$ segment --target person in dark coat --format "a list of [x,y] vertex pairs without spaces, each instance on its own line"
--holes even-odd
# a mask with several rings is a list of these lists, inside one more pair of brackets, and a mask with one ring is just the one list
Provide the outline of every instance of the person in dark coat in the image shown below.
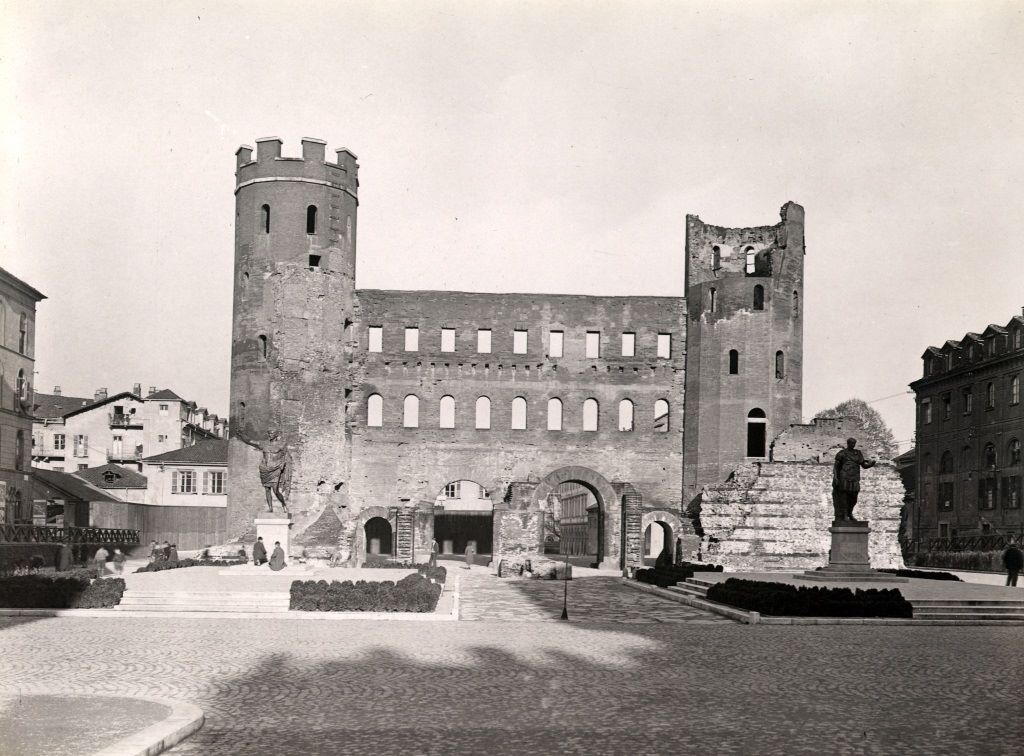
[[255,566],[260,566],[268,561],[266,549],[261,536],[259,537],[253,548],[253,562]]
[[73,559],[71,546],[65,543],[61,545],[58,554],[56,567],[58,572],[68,571],[71,567]]
[[436,567],[439,548],[437,541],[432,539],[431,546],[430,554],[428,562],[428,567]]
[[176,544],[170,544],[167,559],[170,564],[177,566],[179,559]]
[[150,544],[150,548],[149,561],[152,563],[159,561],[162,554],[162,550],[154,539]]
[[286,565],[284,552],[279,542],[275,542],[274,548],[270,558],[269,565],[271,570],[276,571],[283,569]]
[[1004,565],[1007,570],[1007,579],[1006,586],[1016,587],[1019,573],[1024,569],[1024,553],[1018,545],[1015,538],[1011,536],[1010,543],[1003,555],[1003,559]]
[[171,546],[168,541],[165,540],[160,548],[160,557],[161,561],[166,561],[170,558]]

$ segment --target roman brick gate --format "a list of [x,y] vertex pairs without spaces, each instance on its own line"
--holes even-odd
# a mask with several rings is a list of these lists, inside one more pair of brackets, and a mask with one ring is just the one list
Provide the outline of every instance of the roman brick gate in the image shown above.
[[617,482],[613,483],[588,467],[566,466],[553,471],[539,481],[523,481],[510,483],[503,500],[494,504],[493,546],[494,560],[543,554],[544,519],[552,514],[547,508],[549,499],[561,483],[571,482],[580,484],[594,494],[600,511],[598,560],[602,569],[618,570],[634,569],[642,564],[643,531],[642,497],[632,484]]

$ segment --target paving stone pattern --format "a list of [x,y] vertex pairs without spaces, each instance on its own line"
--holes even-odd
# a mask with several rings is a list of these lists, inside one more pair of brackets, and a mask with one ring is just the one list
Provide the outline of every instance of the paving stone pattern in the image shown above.
[[[606,576],[596,577],[590,576],[568,582],[568,611],[571,622],[601,622],[641,624],[691,622],[716,624],[733,620],[622,586],[619,577]],[[564,581],[499,579],[487,573],[460,571],[461,580],[460,620],[484,621],[559,621],[562,616]]]
[[21,686],[42,686],[65,692],[153,695],[191,702],[206,711],[206,726],[169,753],[173,755],[232,756],[239,754],[659,754],[663,753],[788,754],[1006,754],[1020,752],[1023,665],[1018,628],[764,627],[730,623],[617,624],[540,622],[389,623],[117,617],[0,620],[0,694],[16,693]]

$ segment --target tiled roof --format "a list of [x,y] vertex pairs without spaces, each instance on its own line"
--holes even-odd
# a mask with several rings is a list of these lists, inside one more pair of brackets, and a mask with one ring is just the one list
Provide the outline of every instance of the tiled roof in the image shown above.
[[66,498],[79,501],[94,502],[118,502],[122,500],[110,496],[96,487],[70,474],[56,471],[33,468],[32,472],[36,485],[35,496],[41,498]]
[[141,460],[145,463],[156,463],[223,465],[227,464],[228,441],[224,439],[210,439],[197,442],[196,444],[149,457]]
[[40,418],[59,418],[72,411],[80,409],[94,403],[94,399],[35,392],[33,396],[33,416]]
[[146,396],[146,399],[156,400],[179,401],[185,401],[184,399],[169,389],[162,389]]
[[78,414],[100,406],[108,404],[125,398],[129,398],[141,401],[140,397],[130,392],[122,392],[94,402],[85,406],[77,408],[65,413],[65,417]]
[[134,488],[147,488],[147,477],[133,470],[114,464],[107,464],[96,467],[78,471],[72,474],[97,487],[107,489]]

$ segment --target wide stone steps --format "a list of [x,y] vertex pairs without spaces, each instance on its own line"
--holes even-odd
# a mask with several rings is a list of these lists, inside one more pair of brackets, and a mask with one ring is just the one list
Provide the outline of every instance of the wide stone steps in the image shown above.
[[230,613],[271,613],[288,611],[290,597],[288,592],[214,592],[135,590],[125,590],[121,603],[115,608],[120,611]]

